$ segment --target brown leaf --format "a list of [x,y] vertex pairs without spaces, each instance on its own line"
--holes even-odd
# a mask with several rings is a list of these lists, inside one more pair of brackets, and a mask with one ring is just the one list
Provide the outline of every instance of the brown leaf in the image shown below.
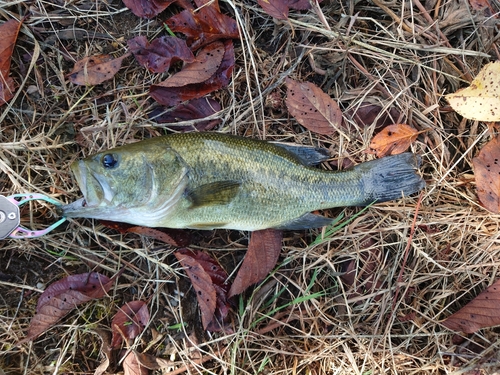
[[118,58],[114,58],[110,55],[97,55],[85,57],[75,63],[73,70],[69,75],[69,80],[73,83],[79,85],[90,85],[88,86],[96,85],[113,78],[120,68],[123,60],[131,54],[128,53]]
[[112,333],[113,334],[111,344],[111,348],[115,349],[121,346],[124,339],[128,341],[132,340],[142,332],[149,321],[150,317],[147,305],[144,301],[137,300],[125,303],[114,316],[111,323]]
[[495,16],[493,17],[498,18],[498,13],[494,11],[494,9],[488,0],[469,0],[469,4],[471,5],[471,8],[477,11],[482,11],[483,13],[486,17],[490,17]]
[[165,87],[179,87],[194,84],[201,83],[207,80],[215,74],[220,66],[221,65],[225,50],[223,43],[219,41],[215,41],[201,49],[196,57],[196,61],[185,65],[183,69],[158,85]]
[[36,314],[32,319],[26,338],[21,341],[24,342],[35,338],[44,332],[55,324],[79,305],[95,299],[102,298],[110,289],[115,280],[121,272],[111,279],[99,273],[94,272],[68,276],[52,284],[43,292],[38,301]]
[[[168,109],[164,107],[158,107],[149,113],[149,117],[151,120],[161,124],[168,123],[170,127],[174,128],[178,131],[207,131],[212,129],[222,121],[219,117],[211,120],[201,120],[218,112],[221,111],[221,105],[216,100],[206,97],[191,100],[186,103],[182,103],[171,109]],[[177,125],[178,122],[190,121],[191,120],[195,120],[192,125],[181,124]]]
[[460,331],[470,334],[475,332],[480,329],[500,325],[500,280],[497,281],[481,293],[457,312],[448,317],[442,324],[451,330]]
[[346,116],[353,119],[356,123],[356,124],[362,128],[364,128],[373,124],[375,125],[375,130],[396,123],[400,116],[400,112],[394,108],[387,109],[375,104],[367,103],[361,103],[361,105],[352,110],[347,111]]
[[497,137],[488,142],[480,151],[478,155],[473,160],[474,172],[478,197],[479,200],[485,208],[494,213],[500,213],[500,142],[499,137]]
[[191,62],[195,61],[195,58],[192,52],[188,47],[185,40],[176,37],[166,36],[155,39],[150,44],[145,36],[139,36],[132,39],[127,42],[129,49],[134,55],[136,59],[139,63],[150,71],[156,73],[162,73],[168,71],[170,65],[178,61]]
[[228,276],[225,270],[209,255],[201,251],[195,251],[186,249],[182,249],[177,252],[191,257],[198,263],[209,276],[216,292],[216,308],[214,313],[214,317],[206,328],[209,331],[215,332],[220,330],[229,312],[229,306],[227,298],[229,287],[227,283]]
[[[382,251],[378,248],[372,247],[375,243],[374,239],[368,238],[360,244],[360,249],[367,249],[367,251],[362,251],[360,254],[361,261],[350,260],[347,264],[344,264],[344,272],[340,277],[343,282],[346,286],[350,287],[348,297],[350,300],[367,294],[375,293],[383,287],[383,283],[378,277],[380,268],[383,266],[383,256]],[[380,294],[374,297],[374,301],[378,301],[383,296]],[[358,303],[363,303],[362,301],[358,301]]]
[[330,96],[325,93],[317,86],[309,82],[299,82],[286,77],[287,93],[286,103],[289,113],[303,126],[309,130],[319,134],[330,135],[335,133],[341,125],[342,119],[342,113],[336,102]]
[[155,228],[136,226],[130,224],[110,221],[100,220],[100,223],[107,227],[118,231],[123,234],[128,233],[134,233],[148,237],[152,237],[153,238],[177,247],[182,247],[187,246],[192,242],[188,231],[179,229],[163,228]]
[[166,23],[173,32],[180,32],[187,36],[187,43],[193,51],[216,40],[225,39],[235,39],[239,38],[238,28],[235,20],[221,13],[213,6],[206,6],[199,9],[196,13],[192,10],[185,10],[167,20]]
[[239,294],[252,285],[263,280],[275,266],[281,251],[283,233],[279,230],[271,229],[266,229],[252,232],[248,249],[240,269],[237,274],[229,292],[229,297]]
[[302,10],[306,10],[311,9],[311,3],[307,0],[258,0],[258,4],[262,7],[265,12],[272,17],[281,20],[288,19],[289,13],[289,9]]
[[188,232],[182,230],[166,228],[153,228],[137,226],[133,226],[126,231],[129,233],[134,233],[153,238],[177,247],[181,247],[186,246],[190,244],[191,240]]
[[279,20],[283,20],[288,19],[289,9],[288,2],[283,0],[257,0],[258,3],[268,15],[274,18]]
[[124,372],[124,375],[148,375],[149,373],[148,368],[141,364],[137,357],[135,350],[130,350],[127,354],[122,363]]
[[393,124],[395,125],[390,125],[381,130],[372,140],[369,147],[370,147],[367,153],[375,154],[378,158],[389,155],[396,155],[405,152],[408,148],[416,139],[421,132],[406,124]]
[[177,0],[123,0],[123,2],[127,8],[129,8],[136,16],[149,19],[154,17],[160,13],[164,10],[170,5]]
[[[311,9],[311,5],[310,1],[306,0],[288,0],[288,6],[290,9],[301,10],[306,10]],[[322,1],[323,0],[319,0],[318,3],[321,3]]]
[[216,307],[216,290],[210,277],[197,260],[196,260],[188,254],[177,251],[174,254],[184,268],[186,273],[190,279],[196,293],[198,304],[200,308],[203,328],[206,330],[210,323],[213,319]]
[[2,37],[0,39],[0,105],[2,105],[9,101],[14,96],[15,86],[13,79],[9,77],[10,71],[11,58],[21,24],[22,23],[14,19],[12,19],[0,25],[0,33]]
[[202,97],[213,91],[217,90],[228,85],[233,71],[235,61],[233,44],[231,40],[226,40],[224,43],[225,52],[221,64],[215,74],[203,83],[191,84],[180,87],[165,87],[160,84],[158,85],[151,85],[150,90],[151,97],[159,103],[166,106],[172,106],[177,105],[185,101]]

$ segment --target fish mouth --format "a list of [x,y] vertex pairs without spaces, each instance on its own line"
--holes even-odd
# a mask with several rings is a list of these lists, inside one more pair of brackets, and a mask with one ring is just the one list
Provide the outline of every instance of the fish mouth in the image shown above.
[[62,206],[60,210],[62,215],[68,217],[85,217],[91,215],[95,209],[109,206],[115,194],[109,183],[103,175],[92,170],[81,160],[72,164],[71,168],[75,177],[77,184],[82,192],[83,197],[67,205]]

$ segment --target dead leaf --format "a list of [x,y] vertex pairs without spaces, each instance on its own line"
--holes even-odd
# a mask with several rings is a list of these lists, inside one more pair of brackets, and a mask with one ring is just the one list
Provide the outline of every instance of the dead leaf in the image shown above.
[[164,10],[170,5],[177,0],[123,0],[123,2],[127,8],[131,10],[133,14],[139,17],[144,18],[150,19],[156,16]]
[[289,9],[288,2],[281,0],[258,0],[257,2],[268,15],[274,18],[279,20],[283,20],[288,19]]
[[500,325],[500,280],[497,281],[481,293],[458,311],[444,320],[442,324],[451,330],[460,331],[470,334],[475,332],[480,329]]
[[266,229],[252,232],[248,249],[240,269],[237,274],[229,292],[229,297],[239,294],[252,285],[263,280],[275,266],[281,252],[283,231],[272,229]]
[[[207,131],[212,129],[222,121],[219,117],[211,120],[201,120],[222,110],[220,103],[215,100],[207,97],[202,98],[194,99],[186,103],[182,103],[171,109],[168,109],[164,107],[158,107],[149,113],[149,119],[161,124],[167,123],[171,127],[178,131]],[[195,120],[192,125],[181,124],[177,125],[178,122],[190,121],[191,120]]]
[[66,277],[48,286],[39,298],[37,306],[37,312],[31,321],[27,336],[21,343],[31,340],[37,337],[55,324],[79,305],[90,301],[104,297],[111,288],[115,280],[124,271],[121,271],[111,279],[101,274],[95,272],[72,275]]
[[187,44],[194,50],[215,41],[223,39],[235,39],[239,38],[239,34],[236,22],[234,19],[221,13],[213,6],[204,6],[196,12],[192,10],[185,10],[167,20],[166,23],[173,32],[180,32],[187,36]]
[[124,59],[130,55],[130,52],[118,58],[114,58],[110,55],[97,55],[85,57],[75,63],[75,65],[72,71],[69,75],[69,80],[73,83],[79,85],[86,85],[90,86],[99,84],[107,80],[112,79],[119,70]]
[[494,213],[500,213],[500,141],[498,137],[488,142],[480,151],[478,155],[473,160],[474,172],[478,197],[479,200],[485,208]]
[[472,82],[469,87],[460,90],[452,94],[445,95],[453,109],[465,118],[480,121],[500,121],[500,61],[495,61],[484,66],[476,77]]
[[173,367],[177,363],[165,359],[156,357],[147,353],[143,353],[135,352],[136,359],[140,365],[150,370],[167,369],[165,368]]
[[330,96],[325,93],[317,86],[310,82],[299,82],[286,77],[287,93],[286,104],[289,112],[304,127],[313,132],[326,135],[330,135],[335,133],[341,125],[342,119],[342,113],[336,102]]
[[127,42],[129,49],[134,55],[136,59],[139,63],[150,71],[156,73],[162,73],[168,71],[171,65],[177,61],[194,62],[195,58],[192,52],[188,47],[185,40],[176,37],[166,36],[155,39],[149,44],[145,36],[139,36],[132,39]]
[[105,358],[94,371],[94,375],[101,375],[105,373],[109,367],[112,355],[112,351],[110,345],[111,336],[107,330],[97,328],[93,331],[100,337],[102,342],[101,349],[101,353],[104,354]]
[[174,106],[188,100],[202,97],[213,91],[217,90],[228,85],[233,71],[235,60],[233,42],[227,39],[224,43],[225,52],[221,63],[214,75],[204,82],[196,84],[191,84],[180,87],[166,87],[161,84],[150,86],[150,94],[152,98],[162,105],[169,106]]
[[165,87],[179,87],[194,84],[201,83],[207,80],[215,74],[220,66],[221,65],[225,50],[222,42],[216,41],[206,46],[200,50],[194,62],[185,65],[181,71],[173,75],[163,82],[158,85]]
[[471,5],[471,8],[477,11],[482,11],[485,17],[491,17],[494,16],[495,18],[499,18],[488,0],[469,0],[469,4]]
[[[380,269],[383,265],[384,256],[380,248],[374,247],[375,242],[372,238],[368,238],[360,243],[360,248],[368,250],[360,252],[360,257],[361,261],[351,260],[343,266],[344,272],[340,277],[344,284],[349,287],[348,293],[348,299],[353,299],[365,295],[375,293],[383,287],[383,282],[378,278]],[[378,294],[372,300],[379,301],[383,294]],[[358,304],[365,303],[362,301],[357,301]]]
[[400,116],[400,112],[395,108],[388,109],[371,103],[360,103],[362,104],[346,112],[346,116],[353,119],[356,124],[362,128],[373,125],[374,124],[376,130],[383,127],[396,123]]
[[114,316],[111,324],[112,334],[111,348],[115,349],[121,346],[124,339],[129,343],[142,332],[149,321],[150,317],[148,308],[146,302],[138,300],[125,303]]
[[134,350],[130,350],[127,354],[122,363],[124,372],[124,375],[149,375],[149,370],[139,362],[139,361]]
[[13,80],[10,76],[10,70],[11,58],[21,24],[22,23],[14,19],[12,19],[0,25],[0,34],[3,36],[0,39],[0,105],[4,104],[14,97],[15,85]]
[[228,296],[229,286],[227,283],[228,276],[225,270],[210,256],[204,252],[185,249],[182,249],[177,252],[191,257],[198,263],[209,276],[216,292],[216,308],[212,319],[206,329],[207,330],[213,332],[220,331],[224,324],[224,321],[229,312]]
[[153,238],[177,247],[183,247],[189,245],[191,242],[190,237],[188,232],[182,230],[166,228],[152,228],[146,227],[135,226],[127,230],[128,233],[134,233]]
[[[312,8],[309,0],[288,0],[288,6],[290,9],[301,10],[307,10]],[[322,0],[318,0],[318,4],[322,2]]]
[[179,229],[163,228],[155,228],[136,226],[129,224],[110,221],[100,220],[100,223],[107,227],[118,231],[123,234],[128,233],[134,233],[159,240],[168,244],[178,247],[183,247],[187,246],[192,242],[188,231]]
[[288,19],[289,13],[289,9],[302,10],[306,10],[311,9],[311,3],[307,0],[258,0],[258,4],[262,7],[265,12],[272,17],[281,20]]
[[408,148],[416,139],[421,132],[410,126],[405,124],[394,124],[386,127],[373,137],[368,150],[366,152],[371,154],[375,154],[377,158],[380,158],[389,155],[396,155],[405,152]]
[[203,328],[206,330],[210,323],[213,319],[216,307],[216,290],[210,277],[197,260],[186,253],[177,251],[174,254],[184,269],[190,280],[196,293],[198,304],[200,309]]

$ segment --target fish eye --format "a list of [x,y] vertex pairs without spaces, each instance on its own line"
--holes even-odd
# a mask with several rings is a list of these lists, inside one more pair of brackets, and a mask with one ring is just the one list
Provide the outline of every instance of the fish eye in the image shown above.
[[102,157],[101,161],[104,168],[108,169],[112,169],[117,167],[118,165],[118,161],[114,154],[106,154]]

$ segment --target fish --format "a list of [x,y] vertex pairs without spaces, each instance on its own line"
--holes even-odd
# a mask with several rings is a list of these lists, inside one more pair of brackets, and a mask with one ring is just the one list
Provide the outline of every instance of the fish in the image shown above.
[[333,219],[311,212],[345,206],[363,206],[403,198],[422,190],[426,184],[418,172],[422,158],[409,152],[361,163],[344,171],[330,171],[313,166],[330,157],[324,149],[284,143],[277,143],[213,132],[172,134],[151,138],[104,151],[73,163],[70,168],[84,197],[59,208],[62,216],[110,220],[149,227],[208,229],[231,229],[249,231],[268,229],[298,230],[323,227],[331,223]]

